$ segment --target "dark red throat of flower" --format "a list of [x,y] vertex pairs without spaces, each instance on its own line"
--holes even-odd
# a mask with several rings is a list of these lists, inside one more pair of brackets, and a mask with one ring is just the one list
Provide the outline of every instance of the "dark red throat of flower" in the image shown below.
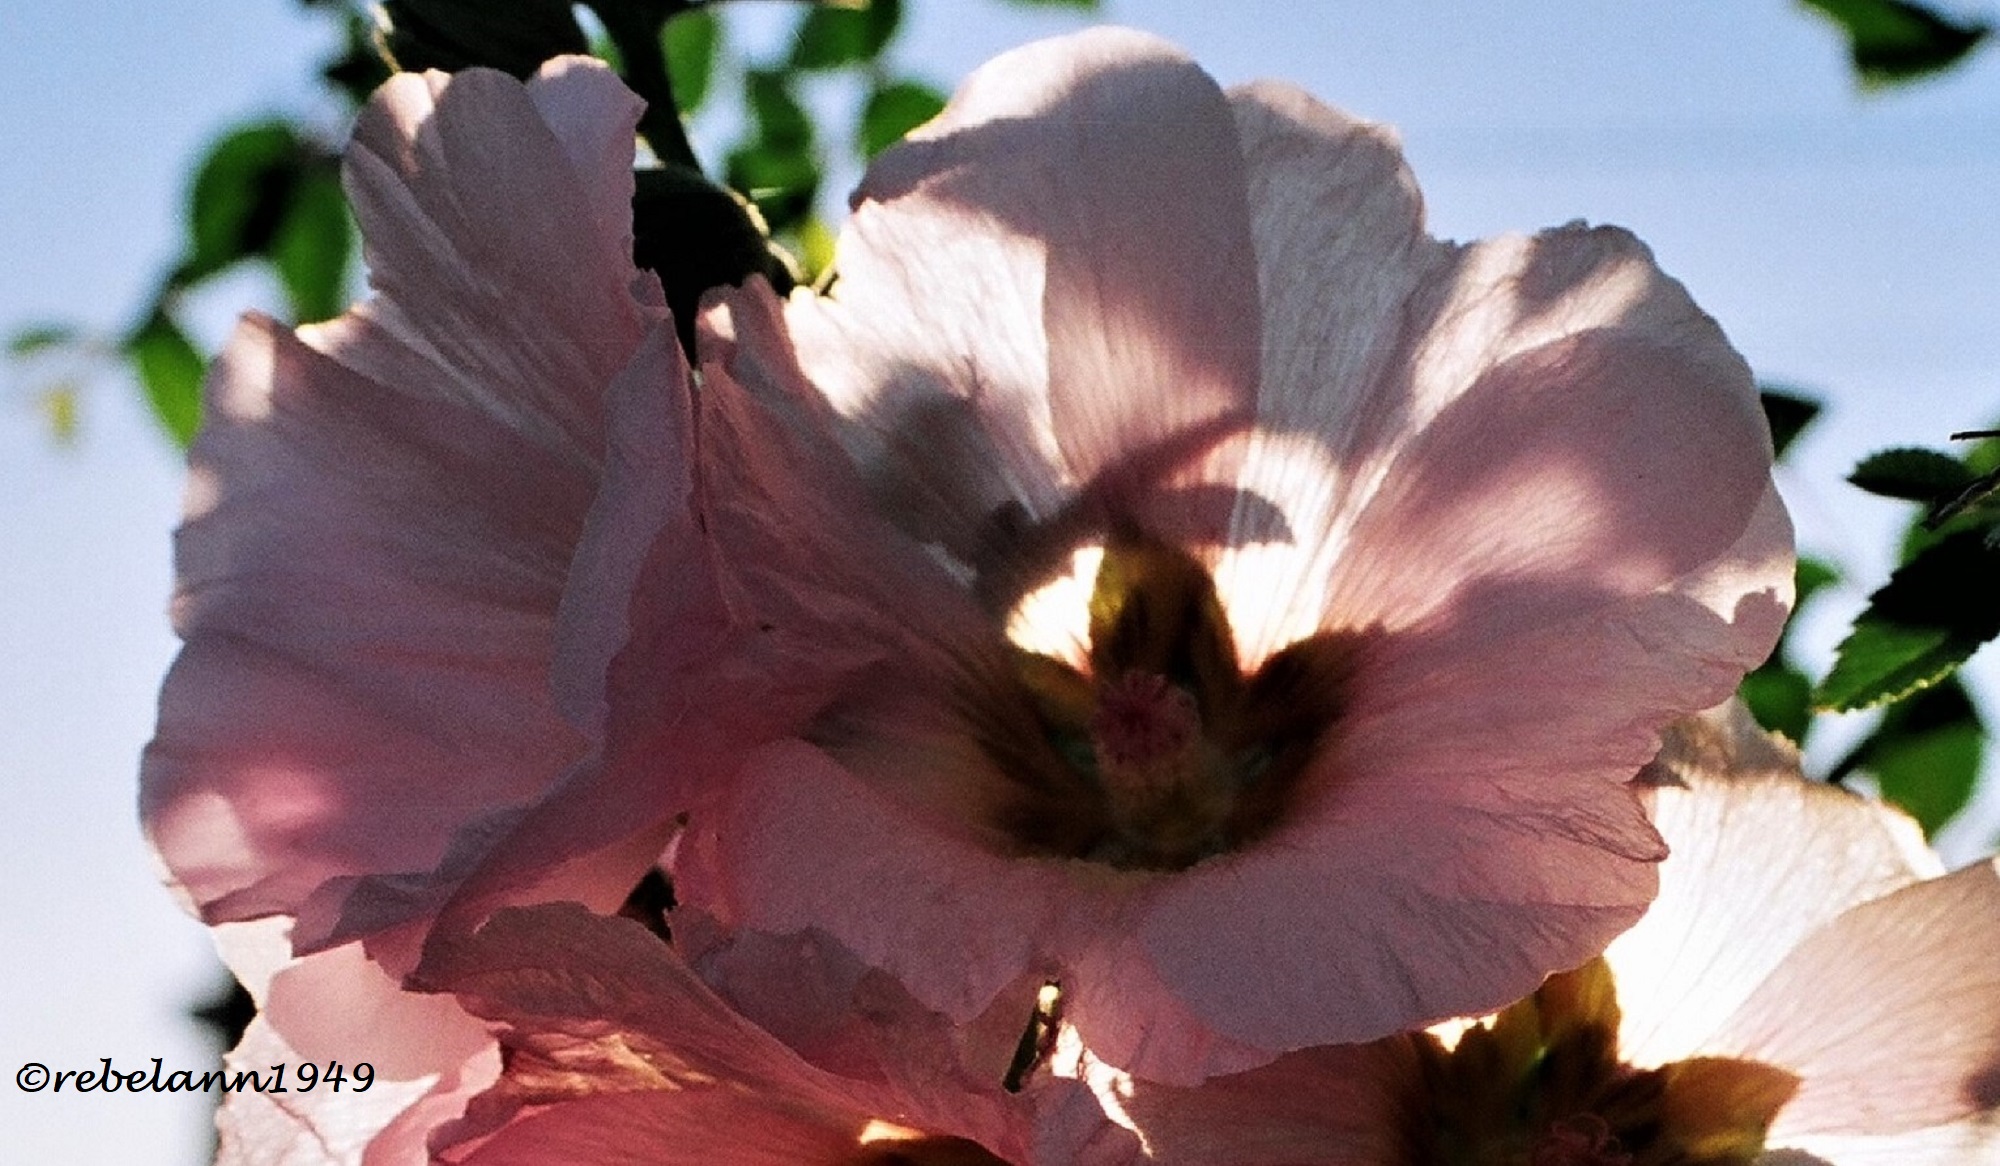
[[1158,673],[1134,671],[1099,688],[1096,711],[1089,722],[1090,738],[1100,771],[1125,770],[1141,772],[1169,764],[1192,748],[1201,736],[1201,718],[1194,696]]
[[1148,535],[1126,531],[1109,540],[1091,594],[1087,670],[1039,653],[1016,650],[1013,676],[989,681],[967,701],[986,751],[1015,784],[1017,796],[1002,825],[1027,851],[1094,860],[1122,868],[1177,869],[1230,849],[1271,829],[1336,715],[1352,649],[1347,637],[1323,634],[1292,644],[1247,676],[1240,667],[1226,615],[1208,571],[1189,553]]

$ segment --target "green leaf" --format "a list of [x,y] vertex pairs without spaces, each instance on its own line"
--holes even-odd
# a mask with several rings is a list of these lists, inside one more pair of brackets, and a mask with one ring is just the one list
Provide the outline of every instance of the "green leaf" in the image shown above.
[[667,20],[662,33],[662,45],[676,106],[683,115],[691,115],[699,108],[708,93],[721,43],[721,25],[714,13],[707,9],[692,9]]
[[77,343],[80,335],[73,326],[59,323],[43,323],[20,328],[7,340],[7,351],[11,357],[21,358]]
[[745,76],[745,99],[754,124],[757,142],[771,148],[796,150],[810,147],[814,140],[813,121],[794,93],[792,76],[787,72],[771,70],[751,70]]
[[1961,530],[1928,545],[1895,572],[1885,586],[1876,592],[1837,651],[1836,663],[1815,694],[1819,707],[1832,710],[1855,710],[1893,700],[1933,684],[1947,676],[1984,643],[2000,633],[2000,553],[1979,530]]
[[1805,5],[1825,15],[1846,32],[1853,68],[1865,84],[1878,85],[1909,81],[1942,71],[1958,63],[1990,33],[1990,26],[1982,22],[1962,22],[1942,16],[1930,8],[1904,0],[1801,0]]
[[1819,592],[1840,581],[1840,574],[1833,566],[1816,558],[1800,556],[1795,564],[1795,586],[1794,613],[1804,608]]
[[155,414],[172,437],[183,449],[191,442],[199,425],[201,410],[201,389],[206,363],[180,328],[162,311],[155,311],[148,320],[125,339],[125,349],[134,364]]
[[1838,581],[1838,571],[1822,561],[1800,556],[1795,567],[1795,598],[1792,614],[1776,648],[1762,666],[1746,676],[1738,692],[1760,724],[1768,730],[1784,734],[1796,743],[1803,744],[1812,724],[1812,683],[1804,671],[1791,661],[1789,650],[1798,616],[1820,591]]
[[1813,715],[1811,680],[1799,669],[1774,658],[1745,677],[1739,689],[1739,695],[1760,725],[1769,731],[1783,734],[1796,744],[1802,744],[1810,727]]
[[288,295],[295,322],[316,322],[338,315],[346,302],[348,271],[353,248],[353,228],[335,165],[330,162],[304,178],[294,189],[288,211],[269,248],[269,256]]
[[1849,766],[1871,774],[1884,798],[1904,808],[1931,834],[1965,807],[1973,793],[1984,752],[1986,731],[1960,680],[1952,678],[1892,707],[1874,732],[1857,749]]
[[725,172],[729,185],[745,194],[756,206],[773,232],[789,230],[806,219],[811,214],[820,179],[818,164],[811,154],[802,150],[753,145],[733,150],[725,160]]
[[476,65],[501,69],[525,80],[546,60],[559,55],[588,52],[589,43],[574,15],[571,3],[561,0],[384,0],[382,7],[391,22],[384,43],[399,67],[406,70],[438,69],[452,72]]
[[197,166],[188,205],[189,249],[175,278],[182,285],[208,278],[242,259],[266,252],[288,212],[298,177],[298,164],[303,145],[291,125],[278,120],[237,127],[215,142]]
[[920,82],[904,80],[878,86],[871,91],[862,110],[858,127],[858,147],[864,157],[871,158],[899,140],[910,131],[938,114],[944,107],[946,99],[942,93]]
[[1847,478],[1850,483],[1871,493],[1895,499],[1927,503],[1960,492],[1975,479],[1972,471],[1957,459],[1943,453],[1921,448],[1894,448],[1873,453],[1864,459]]
[[865,7],[857,8],[816,5],[809,9],[798,26],[788,64],[790,68],[804,70],[829,70],[868,62],[878,57],[897,29],[901,16],[901,0],[870,0]]
[[1815,399],[1789,387],[1767,384],[1759,384],[1760,398],[1772,435],[1775,456],[1781,458],[1803,430],[1813,422],[1822,410],[1821,404]]
[[726,182],[753,201],[774,233],[790,229],[810,215],[821,178],[812,120],[791,90],[792,75],[778,71],[752,70],[745,77],[745,92],[755,135],[731,151],[725,161]]

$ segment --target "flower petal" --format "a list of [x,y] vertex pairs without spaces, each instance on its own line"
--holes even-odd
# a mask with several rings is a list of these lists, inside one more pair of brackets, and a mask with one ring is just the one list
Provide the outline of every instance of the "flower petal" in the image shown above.
[[150,831],[184,890],[212,921],[294,911],[316,886],[339,876],[430,867],[463,822],[538,790],[581,751],[546,690],[558,595],[597,479],[603,390],[660,309],[641,285],[614,207],[630,198],[630,130],[639,106],[606,70],[562,61],[526,85],[490,71],[396,77],[358,120],[346,172],[379,294],[373,302],[295,339],[267,320],[246,321],[213,372],[178,554],[177,626],[188,643],[163,691],[159,732],[145,759],[142,805]]
[[[433,1130],[459,1115],[469,1097],[487,1087],[499,1071],[498,1050],[482,1028],[447,998],[403,992],[353,945],[272,966],[282,954],[283,929],[267,921],[225,926],[218,941],[233,969],[258,999],[260,1013],[223,1065],[230,1080],[242,1070],[261,1073],[267,1088],[230,1090],[218,1118],[222,1166],[421,1166],[429,1161],[426,1141]],[[338,1061],[349,1086],[305,1088],[298,1071],[311,1064],[316,1075],[328,1074]],[[269,1087],[280,1064],[292,1075],[284,1093]],[[365,1063],[372,1076],[361,1089],[352,1073]]]
[[1660,788],[1646,792],[1655,821],[1672,850],[1661,870],[1661,894],[1641,922],[1611,944],[1605,953],[1618,983],[1622,1012],[1620,1054],[1630,1063],[1649,1067],[1699,1054],[1724,1053],[1713,1044],[1716,1034],[1800,941],[1848,909],[1916,881],[1921,841],[1907,817],[1834,788],[1805,782],[1794,773],[1765,778],[1689,771],[1690,789]]
[[[1777,1141],[1801,1134],[1896,1134],[1977,1117],[1991,1125],[2000,1110],[2000,910],[2000,871],[1988,860],[1943,877],[1924,881],[1854,907],[1810,935],[1746,998],[1712,1043],[1725,1051],[1783,1067],[1802,1077],[1800,1092],[1780,1115],[1772,1134]],[[2000,1128],[1992,1129],[1989,1151],[2000,1153]]]
[[1256,273],[1240,154],[1228,104],[1212,81],[1172,46],[1130,30],[1096,29],[1005,53],[971,75],[943,114],[872,165],[842,240],[832,301],[795,297],[791,313],[807,371],[841,410],[877,433],[860,459],[895,492],[923,494],[962,471],[932,461],[949,453],[927,437],[931,426],[961,435],[959,446],[990,451],[998,478],[964,503],[989,508],[1011,494],[1037,519],[1050,516],[1070,492],[1132,454],[1175,441],[1224,417],[1248,418],[1257,382],[1259,334]]

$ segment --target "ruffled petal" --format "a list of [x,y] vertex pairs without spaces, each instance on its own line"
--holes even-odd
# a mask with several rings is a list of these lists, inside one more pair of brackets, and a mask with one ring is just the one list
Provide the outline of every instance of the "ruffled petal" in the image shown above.
[[[499,1025],[508,1055],[508,1071],[495,1090],[475,1101],[464,1123],[441,1134],[437,1144],[447,1161],[510,1162],[551,1137],[583,1129],[582,1118],[603,1119],[603,1133],[586,1137],[591,1161],[790,1161],[770,1156],[789,1146],[806,1162],[845,1162],[873,1121],[883,1121],[925,1134],[965,1137],[1005,1148],[1023,1135],[1005,1111],[1016,1104],[995,1086],[985,1094],[948,1091],[926,1103],[888,1081],[838,1077],[816,1068],[721,1001],[660,939],[628,921],[590,915],[572,903],[498,912],[476,935],[435,945],[419,976],[428,987],[455,992],[466,1007]],[[913,1015],[894,1007],[865,1021],[891,1030]],[[712,1123],[725,1117],[768,1127],[761,1130]]]
[[1801,1077],[1800,1089],[1771,1131],[1780,1142],[1802,1134],[1896,1134],[1981,1117],[1991,1128],[1989,1150],[2000,1145],[2000,926],[2000,873],[1991,860],[1899,890],[1846,911],[1799,943],[1724,1024],[1710,1046],[1720,1051],[1778,1065]]
[[1735,773],[1686,771],[1689,788],[1659,788],[1646,792],[1655,821],[1672,850],[1662,867],[1660,895],[1643,919],[1605,951],[1619,986],[1622,1011],[1620,1053],[1629,1062],[1648,1067],[1716,1050],[1712,1040],[1799,942],[1849,909],[1902,887],[1921,877],[1921,837],[1906,816],[1837,789],[1805,782],[1794,773],[1762,778]]
[[[795,297],[790,311],[806,370],[841,411],[863,422],[853,441],[879,492],[941,505],[949,519],[975,523],[1011,497],[1036,519],[1053,515],[1069,493],[1114,466],[1227,418],[1247,419],[1258,381],[1259,335],[1256,271],[1239,147],[1227,102],[1213,82],[1171,45],[1129,30],[1098,29],[1005,53],[971,75],[943,114],[872,165],[841,243],[831,300]],[[993,468],[964,484],[966,450]]]
[[[234,1089],[227,1094],[218,1117],[221,1166],[420,1166],[430,1161],[426,1142],[432,1131],[460,1115],[468,1098],[489,1086],[499,1071],[498,1049],[480,1026],[449,998],[405,993],[354,945],[295,960],[287,959],[284,920],[272,919],[218,929],[218,944],[231,968],[251,990],[261,1011],[223,1065],[230,1081],[240,1072],[259,1072],[266,1089]],[[308,1065],[328,1082],[306,1089],[300,1073]],[[285,1093],[272,1088],[280,1064],[288,1075]],[[330,1085],[335,1062],[346,1079],[343,1089]],[[364,1088],[353,1073],[365,1063],[372,1077]]]
[[159,731],[144,764],[142,807],[152,836],[187,895],[214,921],[291,911],[328,878],[430,867],[466,820],[533,793],[580,753],[581,739],[550,701],[548,675],[558,597],[598,477],[604,390],[658,310],[641,290],[614,207],[630,197],[630,131],[638,105],[606,70],[564,61],[525,86],[500,74],[404,75],[388,83],[359,119],[346,170],[379,296],[341,319],[291,336],[265,319],[245,322],[212,374],[177,558],[176,626],[188,643],[163,690]]
[[1354,493],[1372,488],[1386,453],[1378,443],[1398,400],[1388,389],[1399,374],[1409,299],[1454,252],[1423,232],[1423,202],[1391,130],[1348,117],[1288,85],[1262,81],[1229,94],[1244,153],[1263,316],[1256,436],[1218,452],[1202,475],[1235,488],[1228,532],[1214,568],[1223,593],[1257,598],[1230,611],[1241,653],[1252,663],[1319,629],[1325,619],[1328,581],[1341,551],[1340,527],[1352,517]]

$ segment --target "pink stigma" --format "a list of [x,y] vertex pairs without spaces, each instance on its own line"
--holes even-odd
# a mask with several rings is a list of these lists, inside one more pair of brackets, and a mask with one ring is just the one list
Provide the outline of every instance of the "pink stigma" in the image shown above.
[[1097,707],[1090,724],[1093,745],[1100,764],[1108,768],[1143,766],[1182,752],[1200,735],[1200,716],[1192,695],[1157,673],[1134,670],[1100,689]]
[[1603,1119],[1591,1114],[1580,1114],[1553,1123],[1546,1129],[1533,1149],[1532,1166],[1630,1166],[1634,1156],[1626,1151]]

